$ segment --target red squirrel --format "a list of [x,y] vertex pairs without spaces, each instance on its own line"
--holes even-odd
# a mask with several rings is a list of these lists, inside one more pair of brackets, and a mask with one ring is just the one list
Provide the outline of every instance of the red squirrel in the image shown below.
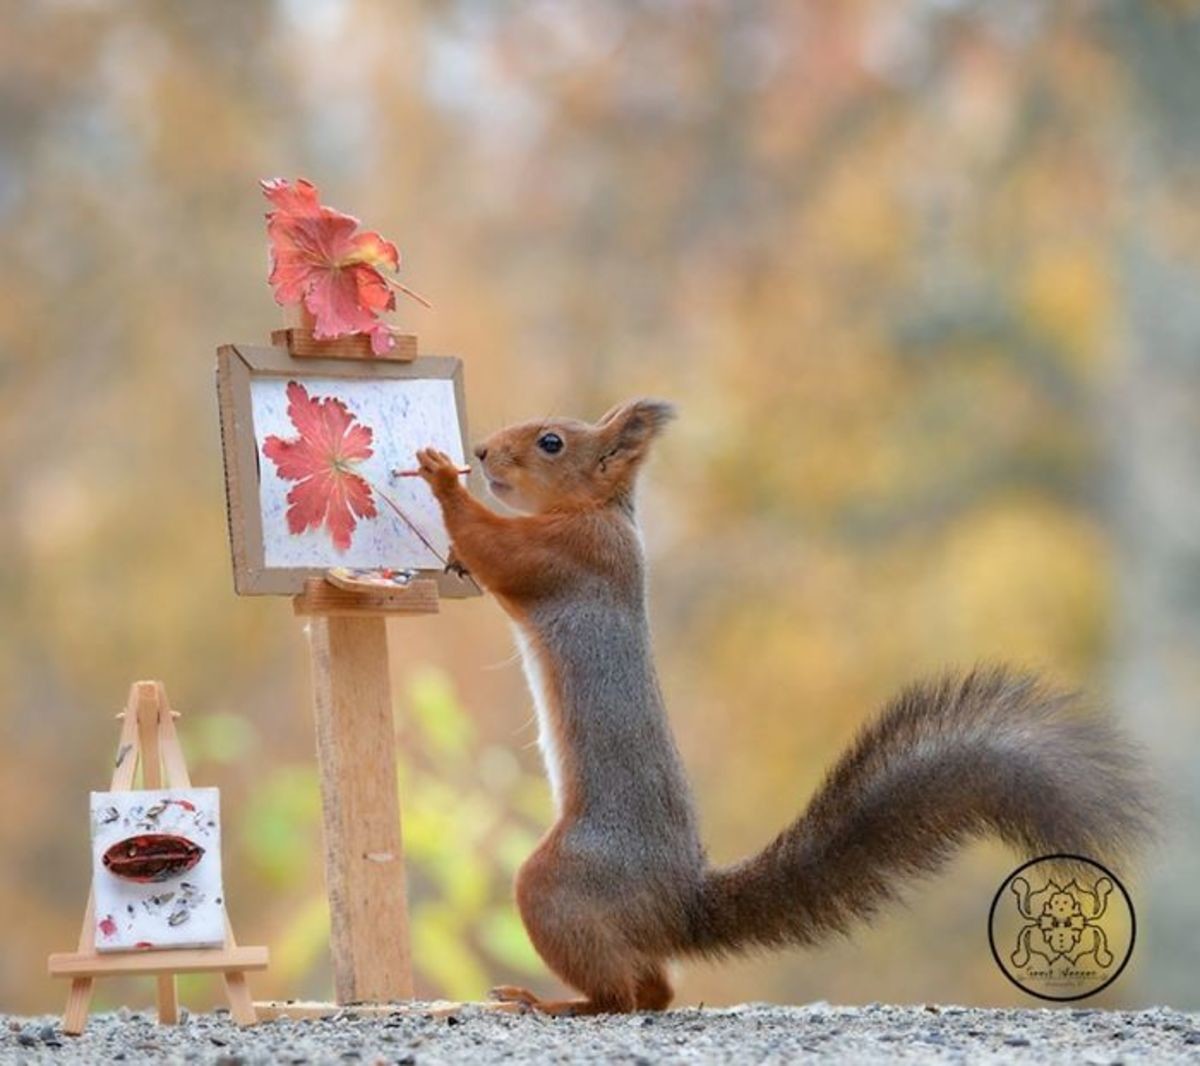
[[675,414],[669,403],[641,398],[616,406],[595,423],[554,418],[506,427],[474,448],[492,494],[521,514],[500,515],[469,495],[451,458],[432,448],[418,452],[419,470],[440,503],[451,542],[453,565],[467,571],[495,596],[514,624],[539,720],[540,742],[558,818],[517,874],[517,904],[533,944],[551,969],[585,998],[548,1002],[521,988],[502,986],[492,994],[551,1014],[664,1010],[674,997],[665,963],[686,956],[716,957],[745,949],[810,944],[863,918],[897,895],[901,882],[937,869],[967,839],[990,832],[1029,855],[1069,853],[1100,857],[1126,853],[1149,831],[1151,818],[1140,768],[1126,741],[1103,717],[1081,713],[1076,699],[1012,669],[991,667],[914,684],[895,697],[835,764],[800,817],[754,857],[721,869],[707,863],[686,775],[669,726],[653,659],[646,603],[646,568],[634,504],[635,482],[652,443]]

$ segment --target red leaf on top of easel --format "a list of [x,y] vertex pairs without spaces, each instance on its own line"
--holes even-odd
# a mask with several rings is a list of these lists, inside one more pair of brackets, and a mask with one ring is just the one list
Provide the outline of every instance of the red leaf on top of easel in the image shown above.
[[287,525],[294,535],[325,525],[338,552],[348,550],[358,518],[375,518],[377,513],[370,486],[364,478],[353,472],[352,465],[372,456],[373,429],[358,422],[342,401],[335,398],[310,397],[303,385],[293,381],[287,385],[288,417],[299,433],[298,437],[286,440],[274,435],[266,437],[262,452],[275,463],[280,478],[298,482],[288,493]]
[[428,306],[427,301],[383,272],[399,270],[400,256],[395,245],[373,231],[358,231],[359,219],[319,203],[317,187],[305,180],[269,179],[259,183],[274,208],[267,216],[267,230],[273,262],[269,280],[279,305],[302,304],[315,316],[314,338],[329,339],[360,332],[370,336],[372,351],[379,355],[396,345],[392,329],[378,318],[379,312],[394,309],[397,290]]

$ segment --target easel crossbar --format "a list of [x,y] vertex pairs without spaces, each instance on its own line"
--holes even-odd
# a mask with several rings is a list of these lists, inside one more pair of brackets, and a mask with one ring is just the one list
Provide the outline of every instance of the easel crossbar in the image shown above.
[[54,977],[96,977],[122,975],[150,975],[183,972],[195,973],[264,970],[268,964],[268,951],[265,947],[248,946],[222,949],[194,949],[158,950],[153,952],[100,954],[90,953],[56,953],[50,955],[48,965],[49,974]]

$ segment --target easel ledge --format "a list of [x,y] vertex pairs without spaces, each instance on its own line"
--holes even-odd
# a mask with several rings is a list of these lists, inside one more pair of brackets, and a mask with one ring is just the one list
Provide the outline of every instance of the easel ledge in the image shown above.
[[436,581],[426,578],[415,579],[407,586],[394,589],[374,591],[347,590],[334,585],[322,578],[308,578],[304,591],[293,598],[293,611],[296,616],[340,616],[365,617],[383,614],[425,614],[438,613],[440,600]]
[[418,338],[413,334],[394,334],[395,344],[391,350],[378,354],[372,352],[370,338],[364,334],[354,334],[335,339],[319,340],[315,338],[313,330],[301,326],[272,331],[271,338],[273,344],[280,347],[286,347],[293,356],[299,358],[329,358],[358,360],[371,359],[398,362],[412,362],[418,357]]
[[396,1015],[442,1018],[455,1015],[465,1008],[477,1008],[490,1013],[521,1013],[528,1009],[521,1003],[489,1001],[479,1002],[460,1002],[443,1000],[427,1001],[412,1000],[393,1002],[343,1004],[312,1001],[277,1001],[255,1001],[254,1008],[262,1021],[287,1020],[316,1020],[340,1016],[372,1018]]
[[155,975],[181,972],[198,973],[212,972],[266,970],[269,959],[267,947],[239,947],[160,950],[101,955],[93,953],[56,953],[49,956],[49,974],[56,977],[97,977],[117,975]]

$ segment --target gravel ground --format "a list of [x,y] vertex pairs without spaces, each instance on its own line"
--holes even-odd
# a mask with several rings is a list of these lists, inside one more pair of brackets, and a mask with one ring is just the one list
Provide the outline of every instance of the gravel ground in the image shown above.
[[146,1015],[124,1011],[93,1016],[82,1038],[63,1037],[54,1018],[3,1018],[0,1027],[0,1063],[199,1063],[228,1065],[265,1063],[387,1063],[418,1064],[543,1062],[686,1063],[850,1062],[855,1064],[936,1063],[1031,1063],[1084,1064],[1200,1062],[1200,1016],[1161,1008],[1132,1012],[1089,1010],[988,1010],[953,1007],[835,1007],[822,1003],[799,1008],[755,1005],[726,1009],[679,1009],[664,1014],[572,1019],[489,1013],[468,1006],[450,1017],[399,1015],[370,1019],[343,1017],[307,1022],[280,1021],[240,1031],[223,1014],[188,1016],[179,1027],[159,1027]]

